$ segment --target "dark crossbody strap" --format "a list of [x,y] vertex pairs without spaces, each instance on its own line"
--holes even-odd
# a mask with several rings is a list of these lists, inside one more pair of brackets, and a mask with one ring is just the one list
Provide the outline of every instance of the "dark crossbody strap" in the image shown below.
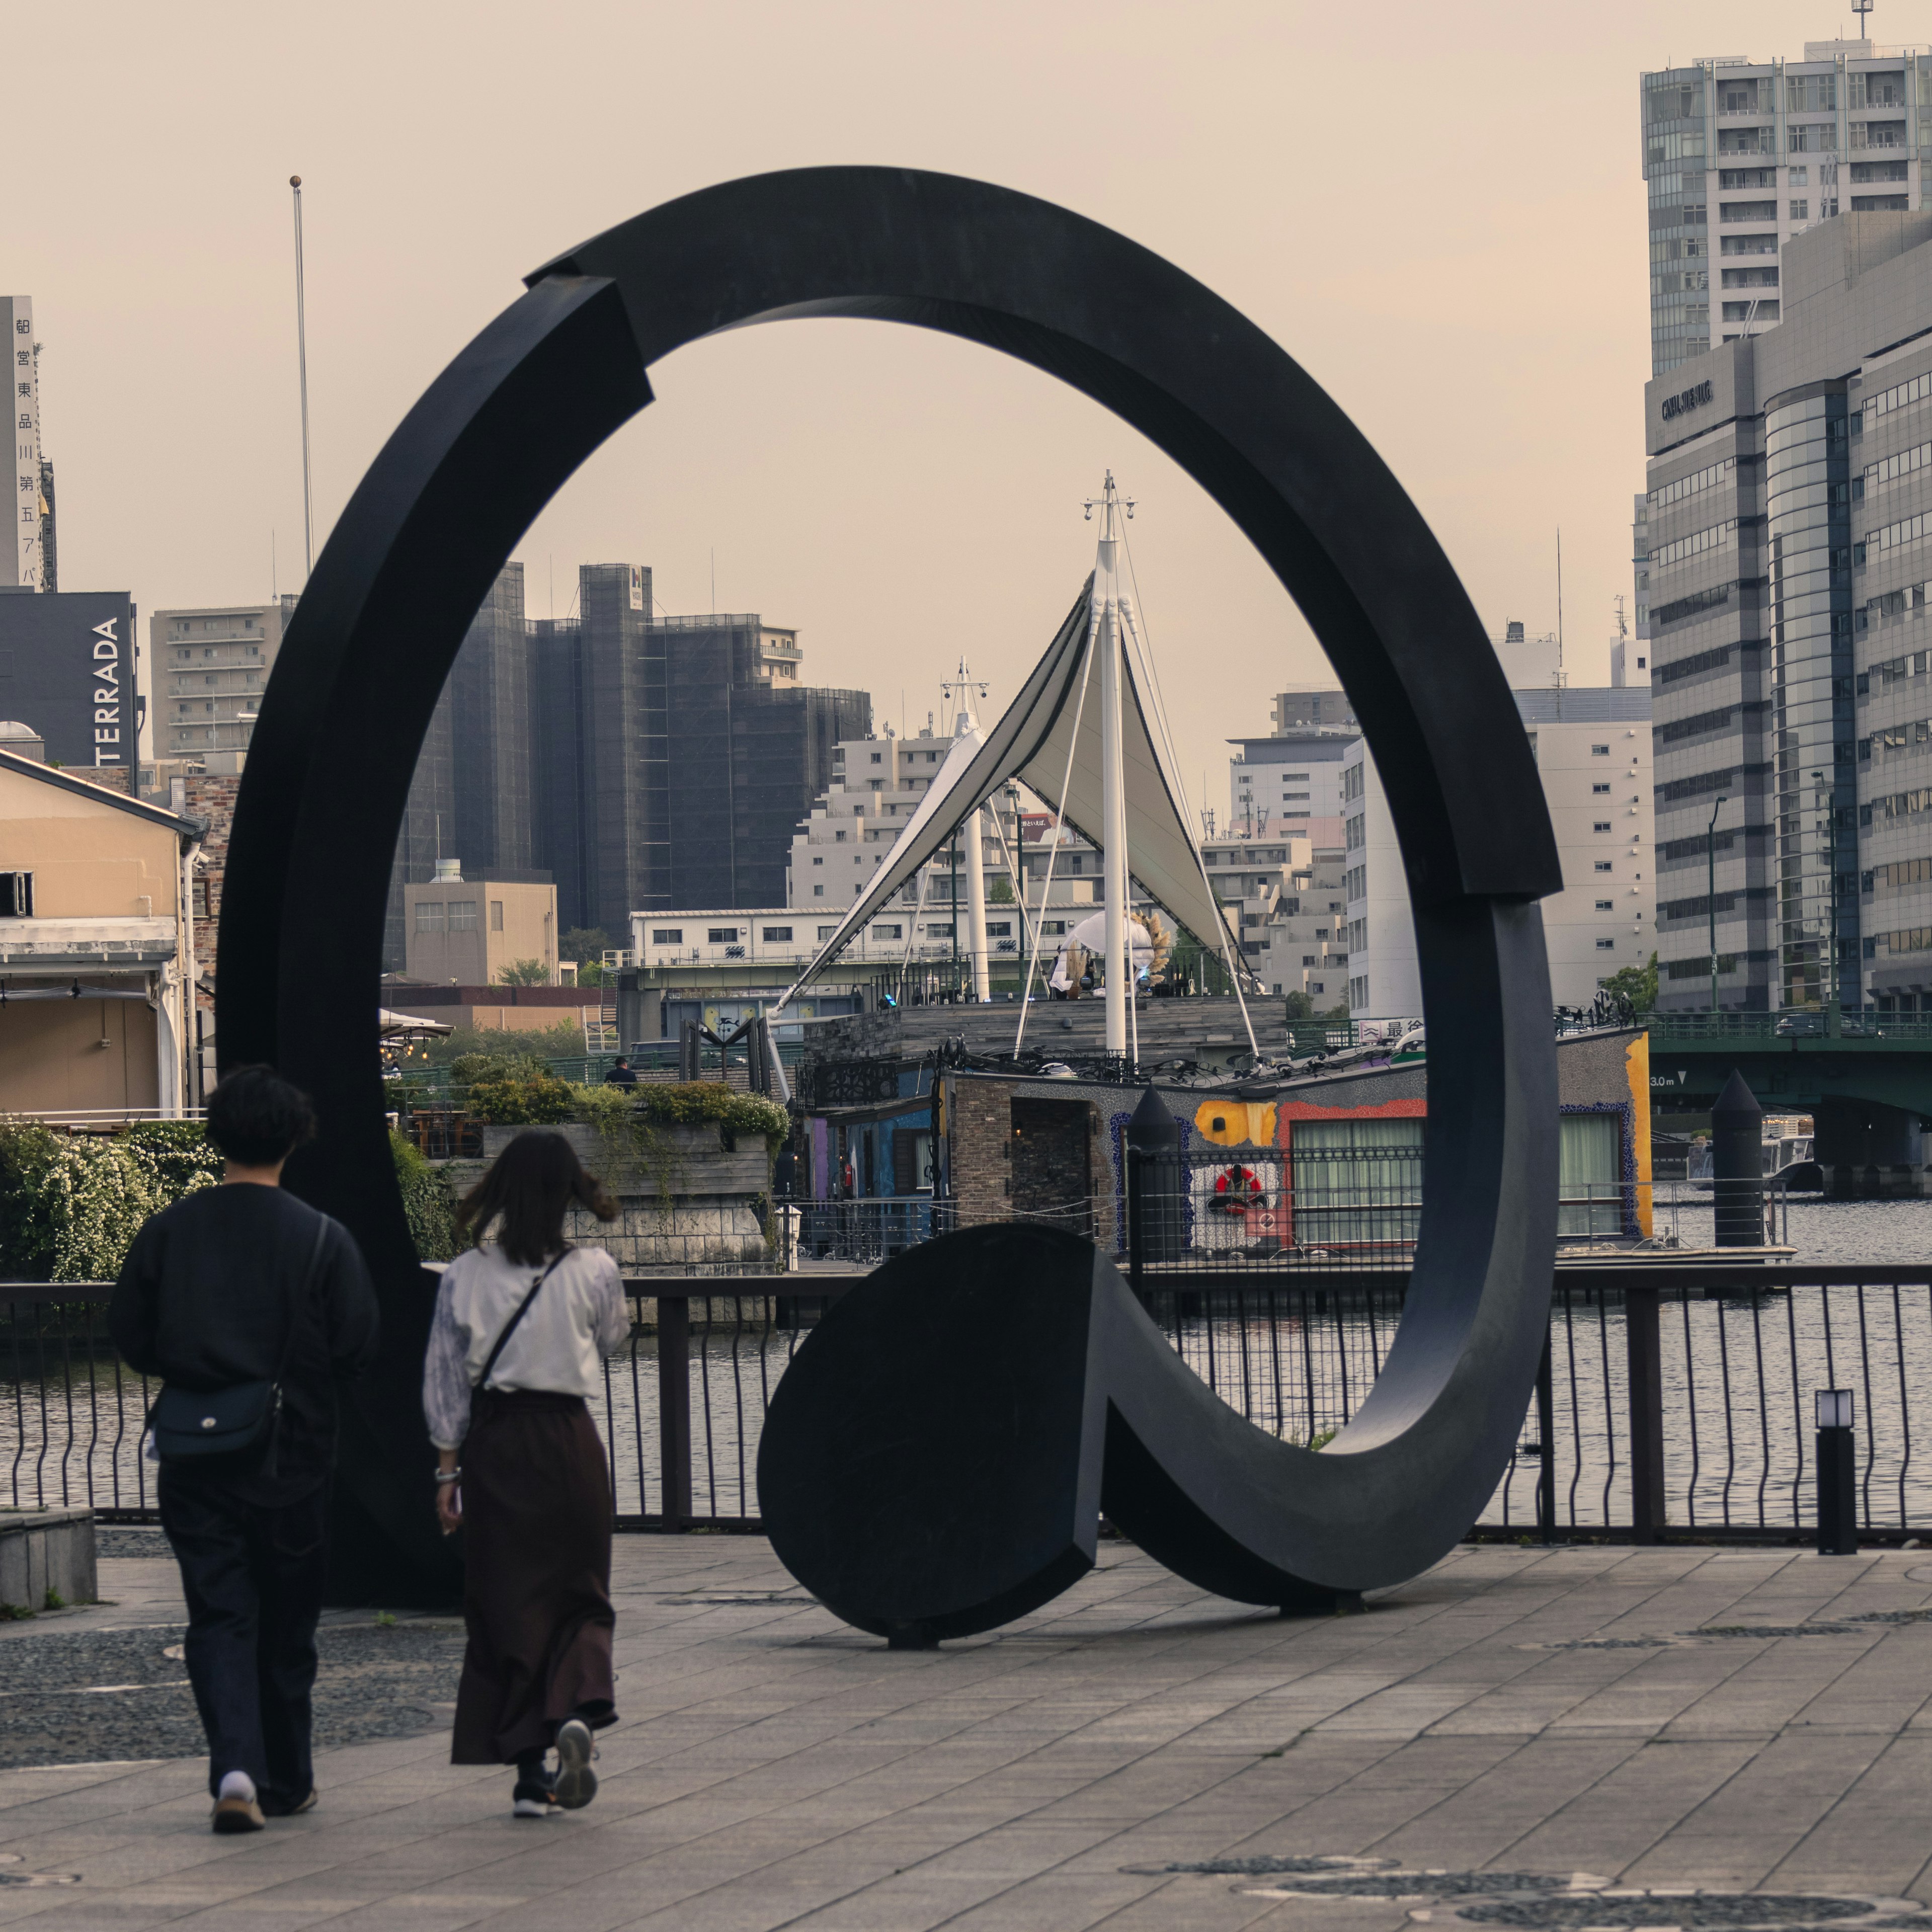
[[286,1331],[273,1383],[278,1399],[320,1264],[331,1224],[330,1217],[318,1210],[320,1223],[308,1262],[290,1307]]
[[496,1338],[476,1384],[478,1389],[487,1388],[492,1371],[503,1349],[552,1272],[572,1250],[568,1244],[533,1283]]

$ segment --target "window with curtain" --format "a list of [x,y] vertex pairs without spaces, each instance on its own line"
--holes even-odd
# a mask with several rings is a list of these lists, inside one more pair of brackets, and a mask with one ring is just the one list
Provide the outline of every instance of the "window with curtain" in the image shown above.
[[1297,1247],[1414,1246],[1422,1197],[1424,1121],[1418,1119],[1294,1122],[1290,1132],[1294,1240]]
[[1559,1237],[1616,1235],[1623,1227],[1621,1118],[1614,1113],[1566,1114],[1559,1120]]

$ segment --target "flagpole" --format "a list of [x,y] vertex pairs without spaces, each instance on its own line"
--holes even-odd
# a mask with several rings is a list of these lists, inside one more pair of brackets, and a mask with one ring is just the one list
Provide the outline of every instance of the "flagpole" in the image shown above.
[[290,183],[292,193],[304,498],[305,549],[305,583],[313,568],[313,528],[309,415],[306,370],[305,332],[305,301],[301,177],[292,175]]
[[1124,1062],[1127,1056],[1129,1004],[1134,996],[1127,945],[1129,868],[1125,829],[1120,652],[1115,530],[1116,491],[1111,471],[1106,472],[1103,494],[1103,523],[1096,571],[1095,598],[1100,614],[1096,640],[1101,655],[1103,878],[1106,904],[1106,1043],[1108,1055]]

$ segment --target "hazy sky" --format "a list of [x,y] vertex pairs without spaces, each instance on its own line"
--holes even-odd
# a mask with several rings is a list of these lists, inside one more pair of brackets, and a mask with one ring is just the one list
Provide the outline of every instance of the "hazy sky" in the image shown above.
[[[36,302],[46,448],[58,468],[62,584],[130,590],[142,608],[248,599],[302,583],[302,531],[288,176],[304,176],[317,544],[380,445],[425,385],[544,259],[620,219],[706,183],[773,168],[836,162],[904,164],[980,176],[1064,203],[1159,250],[1247,312],[1353,414],[1434,524],[1488,626],[1556,627],[1555,531],[1563,527],[1564,636],[1576,682],[1606,682],[1615,596],[1630,592],[1630,498],[1642,482],[1641,386],[1648,373],[1646,217],[1636,120],[1639,70],[1710,52],[1768,56],[1850,30],[1843,5],[1784,0],[1344,6],[1012,4],[494,4],[338,0],[316,8],[107,4],[11,11],[0,280]],[[716,605],[801,629],[809,681],[868,688],[881,722],[920,724],[962,653],[1001,703],[1042,648],[1092,560],[1080,506],[1109,466],[1138,502],[1132,551],[1191,790],[1226,809],[1225,737],[1266,731],[1272,692],[1330,675],[1298,613],[1244,540],[1166,459],[1093,404],[988,351],[890,325],[817,321],[742,332],[682,351],[652,372],[658,400],[575,478],[524,545],[532,614],[568,609],[580,560],[648,562],[662,608],[688,613]],[[1873,38],[1909,38],[1917,22],[1881,0]]]

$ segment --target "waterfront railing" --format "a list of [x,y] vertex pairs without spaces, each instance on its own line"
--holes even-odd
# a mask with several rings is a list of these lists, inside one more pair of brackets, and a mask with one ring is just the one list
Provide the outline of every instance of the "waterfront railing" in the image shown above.
[[[1819,1389],[1850,1389],[1856,1400],[1859,1525],[1867,1541],[1932,1537],[1932,1268],[1790,1262],[1715,1264],[1702,1258],[1676,1266],[1595,1264],[1558,1272],[1545,1364],[1510,1462],[1474,1533],[1553,1540],[1801,1540],[1816,1522],[1812,1398]],[[608,1362],[595,1414],[610,1460],[617,1528],[626,1530],[757,1530],[756,1460],[764,1413],[793,1354],[860,1274],[802,1273],[782,1276],[630,1280],[632,1334]],[[1358,1412],[1381,1370],[1409,1290],[1402,1267],[1143,1284],[1142,1304],[1189,1366],[1246,1420],[1286,1440],[1321,1447]],[[117,1360],[104,1330],[109,1283],[0,1284],[0,1498],[16,1510],[89,1504],[104,1522],[154,1522],[154,1466],[141,1454],[145,1417],[157,1388]],[[1015,1298],[1011,1346],[1028,1346],[1023,1296]]]

